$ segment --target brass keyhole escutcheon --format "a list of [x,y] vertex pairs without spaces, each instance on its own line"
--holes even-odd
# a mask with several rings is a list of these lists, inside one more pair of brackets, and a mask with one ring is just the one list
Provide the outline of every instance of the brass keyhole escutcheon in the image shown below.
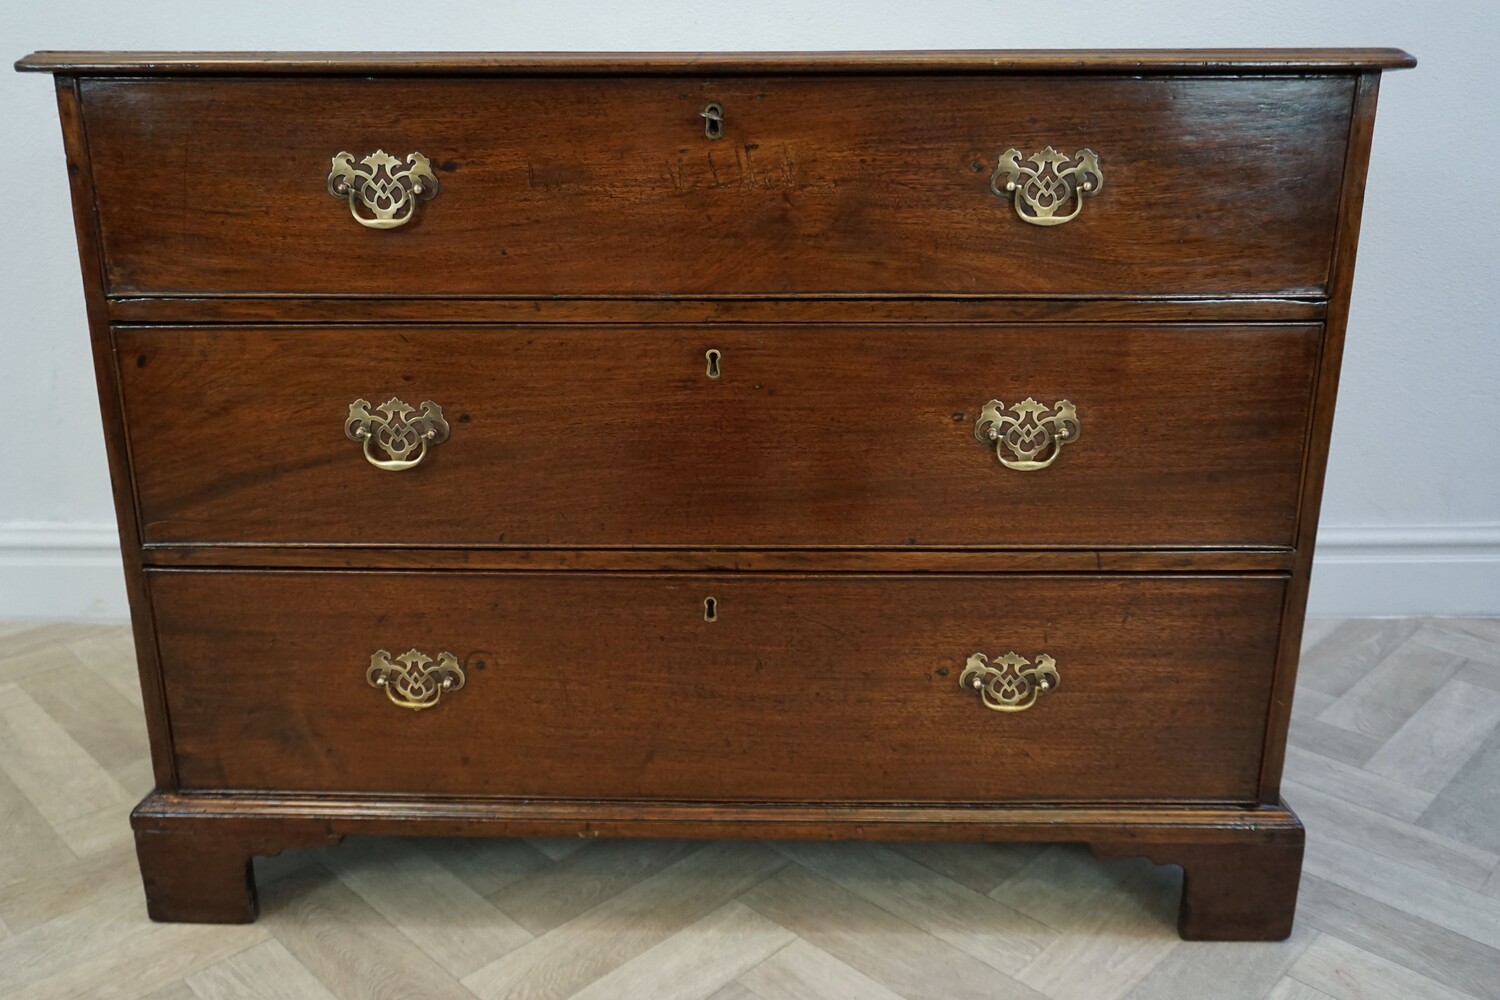
[[705,621],[710,623],[718,621],[718,603],[715,597],[709,596],[704,599],[703,604],[703,616]]
[[707,378],[718,380],[722,375],[721,365],[722,352],[717,349],[710,349],[704,354],[707,362],[706,371]]
[[717,140],[723,137],[724,131],[724,114],[722,106],[716,102],[710,102],[700,113],[700,117],[704,119],[705,136],[710,140]]

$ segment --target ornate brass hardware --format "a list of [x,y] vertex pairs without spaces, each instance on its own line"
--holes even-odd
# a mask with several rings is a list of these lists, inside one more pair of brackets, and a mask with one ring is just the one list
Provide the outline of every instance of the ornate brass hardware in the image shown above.
[[[416,466],[425,456],[429,446],[441,443],[448,438],[449,428],[440,406],[430,400],[422,402],[420,416],[413,407],[394,396],[371,413],[369,401],[360,398],[350,404],[345,429],[348,439],[362,444],[365,457],[375,467],[389,471],[402,471]],[[387,457],[380,460],[372,451],[372,446],[380,449]]]
[[1013,651],[992,661],[984,654],[977,652],[970,656],[959,679],[961,688],[977,690],[986,708],[1003,712],[1018,712],[1030,708],[1041,696],[1058,687],[1060,679],[1055,660],[1047,654],[1036,655],[1035,664]]
[[[1055,461],[1063,445],[1076,441],[1080,433],[1079,421],[1073,404],[1066,399],[1058,401],[1051,410],[1030,396],[1006,410],[1004,402],[994,398],[984,406],[974,429],[974,437],[982,443],[994,443],[998,460],[1008,468],[1024,471],[1044,469]],[[1007,450],[1012,457],[1006,458]]]
[[722,358],[722,352],[717,349],[710,349],[704,353],[707,363],[705,375],[710,379],[719,379],[722,374],[721,362]]
[[[1103,177],[1097,155],[1090,149],[1078,150],[1071,159],[1049,146],[1023,160],[1020,150],[1010,148],[1001,153],[990,183],[992,193],[1003,199],[1011,196],[1016,214],[1025,222],[1040,226],[1060,225],[1075,218],[1080,212],[1085,198],[1095,195],[1102,189]],[[1065,215],[1056,214],[1071,201],[1073,210]]]
[[390,701],[400,707],[418,711],[437,705],[443,693],[464,688],[465,676],[455,656],[447,652],[440,652],[436,660],[414,649],[392,660],[388,651],[381,649],[372,655],[366,677],[370,686],[384,690]]
[[718,601],[714,596],[704,597],[703,606],[703,617],[705,622],[712,623],[718,621]]
[[717,140],[722,138],[724,134],[724,114],[722,106],[715,101],[706,105],[700,113],[700,117],[704,119],[705,136],[711,140]]
[[328,192],[335,197],[347,200],[351,214],[361,225],[375,229],[389,229],[404,225],[414,217],[417,200],[430,200],[440,191],[440,184],[428,159],[419,152],[411,152],[404,161],[380,149],[356,162],[352,154],[343,151],[332,157],[332,168],[327,178]]

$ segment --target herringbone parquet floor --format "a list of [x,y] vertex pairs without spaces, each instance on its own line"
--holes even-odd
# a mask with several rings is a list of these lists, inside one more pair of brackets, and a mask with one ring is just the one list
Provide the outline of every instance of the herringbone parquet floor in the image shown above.
[[255,926],[153,925],[146,919],[125,815],[151,782],[131,651],[124,627],[0,624],[0,997],[319,1000],[331,998],[570,998],[689,1000],[1056,998],[1347,1000],[1500,997],[1500,620],[1312,622],[1291,738],[1286,796],[1308,825],[1309,841],[1297,930],[1284,944],[1188,944],[1174,935],[1178,871],[1135,860],[1101,863],[1077,847],[621,841],[349,839],[341,848],[258,860],[264,916]]

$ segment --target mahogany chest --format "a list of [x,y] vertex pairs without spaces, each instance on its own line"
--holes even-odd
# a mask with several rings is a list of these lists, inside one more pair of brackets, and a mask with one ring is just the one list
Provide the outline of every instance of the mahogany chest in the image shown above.
[[157,785],[132,820],[153,918],[242,922],[256,915],[251,856],[363,834],[928,838],[1071,841],[1184,866],[1183,937],[1283,938],[1291,929],[1304,836],[1279,787],[1380,72],[1414,63],[1395,49],[730,55],[37,53],[18,68],[54,72]]

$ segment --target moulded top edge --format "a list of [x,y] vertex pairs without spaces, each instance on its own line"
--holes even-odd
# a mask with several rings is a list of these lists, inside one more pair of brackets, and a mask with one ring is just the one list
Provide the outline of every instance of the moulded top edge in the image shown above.
[[1284,74],[1401,69],[1417,65],[1414,56],[1395,48],[1254,48],[1242,49],[943,50],[903,51],[738,52],[342,52],[38,51],[17,61],[15,69],[73,75],[534,75],[623,74],[649,75],[848,73],[925,73]]

